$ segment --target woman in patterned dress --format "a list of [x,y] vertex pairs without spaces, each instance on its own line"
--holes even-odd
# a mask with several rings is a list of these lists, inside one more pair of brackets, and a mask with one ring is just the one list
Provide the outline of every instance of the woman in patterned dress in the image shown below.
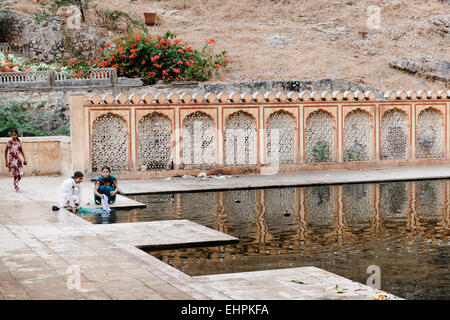
[[18,183],[23,175],[23,169],[22,160],[19,155],[22,154],[23,158],[23,164],[27,165],[26,157],[22,148],[22,144],[18,136],[18,130],[14,129],[11,132],[11,137],[12,139],[7,142],[5,152],[5,164],[9,171],[13,173],[14,179],[14,187],[17,192],[21,192]]

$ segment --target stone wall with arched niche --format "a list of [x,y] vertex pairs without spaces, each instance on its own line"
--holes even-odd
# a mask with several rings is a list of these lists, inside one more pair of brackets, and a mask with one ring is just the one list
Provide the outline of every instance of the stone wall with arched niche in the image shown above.
[[296,162],[297,150],[296,144],[297,138],[296,119],[291,113],[284,110],[280,110],[270,114],[266,121],[265,132],[265,163],[292,164]]
[[91,145],[91,166],[92,172],[100,172],[103,166],[109,166],[112,171],[117,171],[128,170],[129,166],[128,158],[129,152],[129,146],[127,124],[123,118],[113,113],[109,112],[94,119],[92,126]]
[[350,112],[346,116],[344,122],[344,161],[359,161],[370,160],[371,156],[371,147],[373,143],[372,116],[366,111],[358,108]]
[[138,129],[138,137],[137,141],[138,151],[138,159],[139,167],[146,170],[163,169],[169,169],[173,167],[172,150],[172,123],[168,117],[158,112],[153,112],[144,116],[139,120]]
[[380,139],[380,160],[390,160],[407,159],[408,155],[409,135],[409,121],[408,114],[402,110],[397,108],[392,108],[384,113],[381,118]]
[[305,131],[305,154],[306,162],[310,163],[329,162],[335,161],[335,148],[336,138],[335,117],[331,114],[323,109],[319,109],[310,113],[307,117]]
[[225,166],[253,166],[257,164],[257,140],[256,119],[248,113],[243,111],[238,111],[229,115],[225,120],[224,151]]
[[182,120],[182,165],[183,169],[200,169],[211,168],[215,166],[216,138],[216,132],[213,120],[209,115],[201,111],[196,111],[189,114]]
[[442,120],[443,117],[441,112],[433,108],[427,108],[419,113],[417,120],[416,129],[417,140],[416,151],[416,157],[420,159],[421,158],[438,158],[443,156],[442,139],[443,135]]

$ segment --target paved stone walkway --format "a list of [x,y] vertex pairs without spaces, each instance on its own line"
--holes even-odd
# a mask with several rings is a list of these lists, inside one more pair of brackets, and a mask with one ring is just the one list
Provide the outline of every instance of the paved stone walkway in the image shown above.
[[385,181],[418,180],[425,179],[450,178],[450,166],[424,166],[422,167],[400,167],[380,169],[351,170],[311,171],[281,173],[270,175],[253,175],[225,176],[219,179],[216,175],[205,178],[189,177],[185,178],[179,177],[168,179],[130,180],[121,180],[121,193],[127,195],[166,192],[200,191],[209,190],[226,190],[242,188],[273,187],[296,186],[301,186],[325,184],[363,183]]
[[[24,193],[14,193],[10,178],[0,178],[0,299],[181,299],[185,300],[202,299],[374,299],[375,294],[383,293],[392,299],[396,297],[316,268],[298,268],[196,277],[192,277],[168,265],[137,247],[142,246],[213,242],[218,241],[235,241],[235,238],[186,220],[167,221],[143,223],[125,223],[114,225],[94,225],[65,210],[51,211],[51,205],[55,204],[56,192],[64,177],[25,177],[21,183]],[[122,205],[130,199],[119,197],[116,204]],[[336,285],[341,289],[347,289],[341,294],[333,290]],[[304,281],[303,285],[290,280]],[[91,182],[86,182],[87,191]]]

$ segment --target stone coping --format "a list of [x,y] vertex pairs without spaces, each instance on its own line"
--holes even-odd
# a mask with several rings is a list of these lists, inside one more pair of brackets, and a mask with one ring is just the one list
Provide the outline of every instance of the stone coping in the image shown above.
[[[314,91],[290,92],[283,92],[266,92],[244,93],[232,92],[230,93],[222,92],[218,94],[197,92],[193,94],[187,93],[171,93],[167,94],[163,93],[156,94],[148,93],[142,96],[135,93],[128,95],[122,93],[116,96],[109,94],[102,95],[94,94],[86,97],[86,104],[98,105],[133,104],[174,104],[207,103],[247,103],[280,102],[324,101],[352,101],[375,100],[377,94],[373,91],[326,91],[318,92]],[[402,90],[396,91],[386,91],[383,96],[385,100],[434,100],[439,99],[443,100],[450,97],[450,90],[410,90],[406,91]]]
[[[33,137],[20,137],[21,142],[56,142],[68,143],[72,142],[70,136],[37,136]],[[5,143],[7,142],[12,138],[8,137],[0,137],[0,143]]]

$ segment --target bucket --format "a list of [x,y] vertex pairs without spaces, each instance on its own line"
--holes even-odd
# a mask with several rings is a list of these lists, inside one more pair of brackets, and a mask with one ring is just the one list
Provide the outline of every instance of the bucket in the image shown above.
[[144,13],[145,19],[146,26],[147,25],[151,25],[149,26],[155,25],[156,21],[156,13]]

